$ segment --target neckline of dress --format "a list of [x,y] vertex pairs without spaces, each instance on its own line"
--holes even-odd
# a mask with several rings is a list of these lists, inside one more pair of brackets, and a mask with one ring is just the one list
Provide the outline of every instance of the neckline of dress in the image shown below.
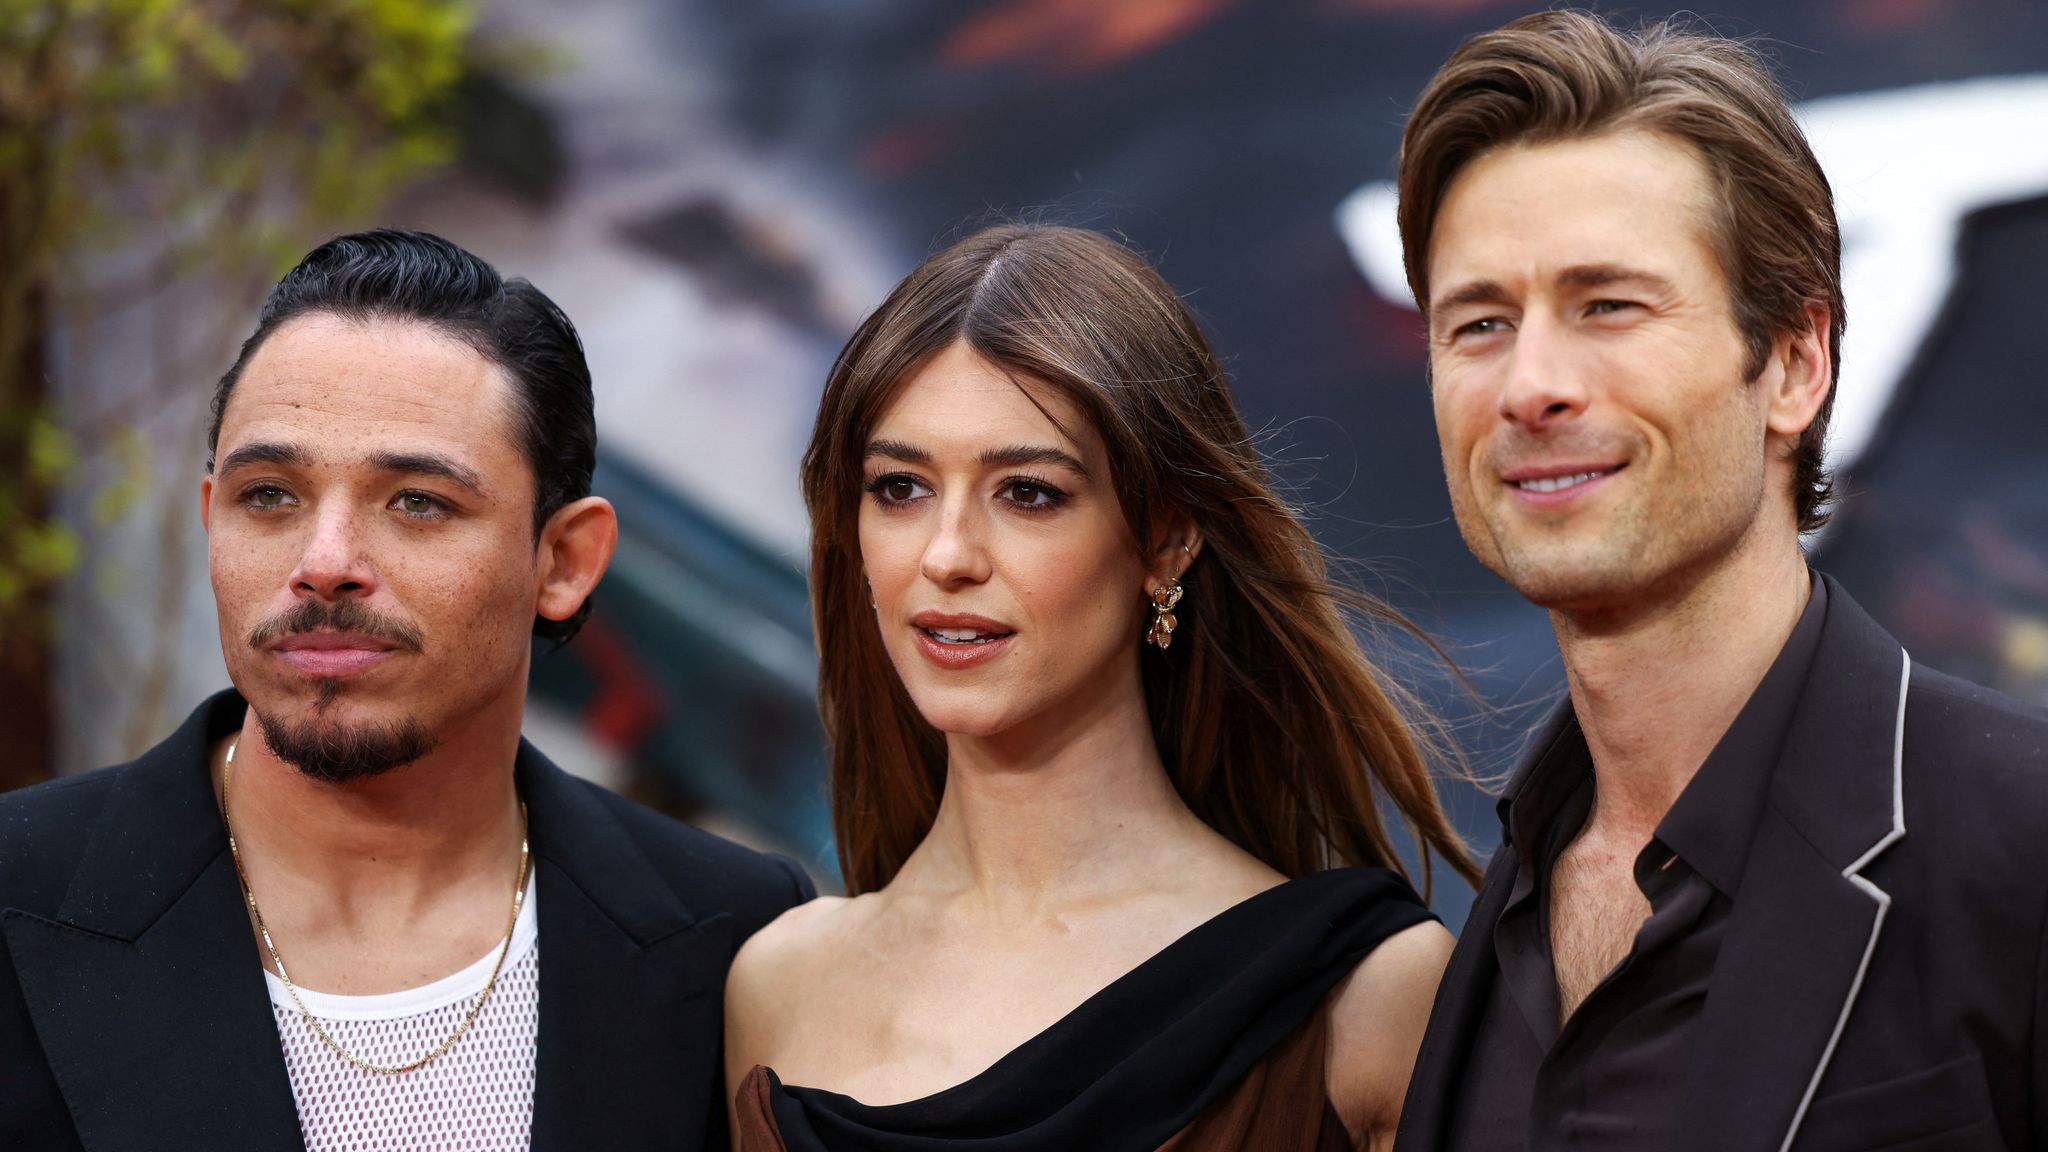
[[1283,894],[1296,894],[1369,873],[1393,874],[1390,869],[1342,866],[1282,881],[1229,906],[1191,928],[1082,1001],[1078,1005],[1014,1047],[983,1070],[956,1084],[912,1099],[885,1104],[868,1104],[851,1096],[823,1088],[784,1084],[771,1066],[755,1065],[753,1069],[767,1075],[772,1092],[776,1090],[877,1119],[905,1112],[930,1108],[975,1090],[1014,1063],[1027,1058],[1033,1050],[1057,1039],[1055,1033],[1102,1010],[1102,1006],[1125,994],[1161,966],[1223,930],[1226,922],[1239,920],[1277,900]]

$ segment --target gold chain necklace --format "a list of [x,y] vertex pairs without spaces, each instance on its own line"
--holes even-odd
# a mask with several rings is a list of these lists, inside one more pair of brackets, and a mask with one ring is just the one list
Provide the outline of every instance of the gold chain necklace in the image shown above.
[[306,1007],[292,981],[266,927],[242,861],[229,816],[229,792],[231,788],[235,755],[239,740],[237,736],[228,747],[222,780],[221,813],[231,853],[245,898],[266,950],[302,1019],[329,1050],[352,1065],[366,1072],[382,1075],[396,1075],[421,1068],[450,1050],[474,1023],[493,992],[509,950],[527,886],[530,858],[527,834],[527,808],[521,800],[522,840],[518,877],[504,940],[484,989],[454,1031],[434,1049],[413,1062],[395,1066],[380,1065],[359,1058],[341,1046]]

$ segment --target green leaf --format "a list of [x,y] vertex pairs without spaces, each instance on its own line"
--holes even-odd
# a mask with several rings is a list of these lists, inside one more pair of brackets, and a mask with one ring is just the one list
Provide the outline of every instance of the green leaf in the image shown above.
[[32,586],[45,584],[71,572],[77,565],[81,553],[78,536],[66,525],[54,519],[17,529],[14,544],[17,570]]
[[40,414],[30,419],[26,441],[26,474],[31,484],[43,488],[54,487],[71,469],[77,458],[75,443],[71,437],[47,415]]

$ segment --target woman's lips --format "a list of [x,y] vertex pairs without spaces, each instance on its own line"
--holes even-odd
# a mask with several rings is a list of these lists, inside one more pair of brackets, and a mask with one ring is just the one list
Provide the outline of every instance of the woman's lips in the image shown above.
[[934,630],[914,625],[912,629],[914,640],[921,654],[934,665],[946,669],[961,669],[978,666],[998,657],[1014,639],[1015,633],[1006,633],[964,642],[949,642],[934,634]]

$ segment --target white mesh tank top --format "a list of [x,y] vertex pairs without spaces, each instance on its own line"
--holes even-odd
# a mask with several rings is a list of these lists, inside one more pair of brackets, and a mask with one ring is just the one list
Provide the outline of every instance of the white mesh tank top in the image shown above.
[[[470,1030],[448,1051],[423,1068],[391,1077],[356,1069],[327,1048],[300,1016],[281,980],[265,972],[307,1152],[509,1152],[528,1148],[532,1116],[538,1011],[536,890],[531,878],[498,984]],[[345,996],[298,990],[307,1008],[345,1049],[369,1062],[391,1065],[418,1059],[450,1034],[484,988],[497,954],[497,948],[460,972],[421,987],[386,995]]]

